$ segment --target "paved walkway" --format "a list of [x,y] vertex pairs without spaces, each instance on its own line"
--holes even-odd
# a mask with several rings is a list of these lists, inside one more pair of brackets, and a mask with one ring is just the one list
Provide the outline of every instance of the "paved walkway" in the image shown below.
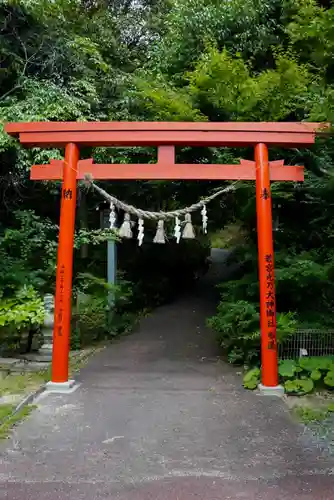
[[40,402],[38,409],[18,427],[12,439],[0,445],[0,498],[14,500],[223,500],[227,499],[262,500],[333,500],[334,482],[333,461],[322,454],[304,433],[302,427],[293,422],[283,402],[244,391],[235,370],[219,361],[213,335],[205,326],[205,317],[214,310],[213,301],[204,298],[209,296],[201,284],[192,297],[182,298],[176,303],[162,308],[143,321],[138,332],[123,338],[100,353],[81,371],[81,387],[71,396],[49,396]]

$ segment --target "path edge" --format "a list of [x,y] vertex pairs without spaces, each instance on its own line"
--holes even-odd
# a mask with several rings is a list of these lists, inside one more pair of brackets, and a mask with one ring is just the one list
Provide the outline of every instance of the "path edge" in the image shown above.
[[13,419],[13,417],[17,415],[20,411],[27,406],[32,404],[39,396],[45,392],[46,388],[46,384],[44,384],[37,388],[37,389],[26,396],[18,403],[9,416],[7,416],[5,420],[1,422],[0,428],[4,427],[5,425]]

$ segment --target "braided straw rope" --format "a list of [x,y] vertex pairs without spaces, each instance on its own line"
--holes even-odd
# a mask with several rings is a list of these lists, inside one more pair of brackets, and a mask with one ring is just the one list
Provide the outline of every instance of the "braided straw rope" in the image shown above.
[[124,203],[108,193],[103,189],[97,185],[95,183],[90,175],[86,173],[85,180],[90,186],[110,203],[113,203],[115,207],[135,216],[140,219],[157,220],[166,220],[182,216],[195,211],[201,208],[208,203],[219,196],[228,192],[233,191],[236,189],[238,182],[234,182],[228,186],[217,191],[213,194],[188,207],[174,211],[166,212],[161,211],[159,212],[153,212],[140,209],[128,204]]

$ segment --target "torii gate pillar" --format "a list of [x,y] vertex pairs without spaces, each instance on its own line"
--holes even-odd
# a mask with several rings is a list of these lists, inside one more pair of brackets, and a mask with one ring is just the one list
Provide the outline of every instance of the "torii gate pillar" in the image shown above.
[[56,283],[54,328],[53,343],[53,352],[51,385],[55,386],[60,385],[71,385],[71,381],[69,381],[69,355],[71,323],[72,295],[73,252],[75,225],[77,172],[79,157],[79,149],[77,145],[73,143],[68,143],[65,148],[65,159],[63,169],[63,180],[61,194],[60,225],[58,248]]
[[270,182],[270,174],[268,156],[268,147],[264,144],[260,143],[255,146],[256,180],[256,200],[257,222],[258,246],[259,279],[260,297],[260,319],[261,341],[262,379],[262,383],[260,387],[264,393],[268,387],[270,393],[284,393],[284,391],[278,383],[278,366],[277,351],[276,328],[276,301],[274,271],[274,256],[272,222],[272,208]]

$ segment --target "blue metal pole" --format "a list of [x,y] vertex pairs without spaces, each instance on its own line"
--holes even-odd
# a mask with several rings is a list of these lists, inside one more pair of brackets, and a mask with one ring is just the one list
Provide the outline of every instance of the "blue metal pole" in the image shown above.
[[[116,242],[112,240],[108,240],[107,245],[107,279],[109,285],[116,285],[117,260],[117,247]],[[114,302],[114,295],[111,291],[109,295],[109,301],[111,307]]]

